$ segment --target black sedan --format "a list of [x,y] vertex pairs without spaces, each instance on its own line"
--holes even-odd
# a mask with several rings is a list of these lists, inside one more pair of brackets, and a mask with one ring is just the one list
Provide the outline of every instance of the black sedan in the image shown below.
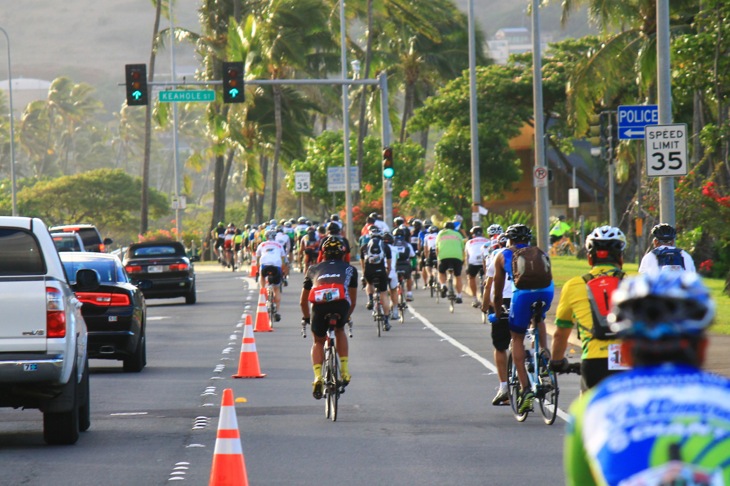
[[163,242],[155,241],[151,242],[133,243],[127,249],[123,259],[123,264],[133,283],[144,283],[143,292],[146,298],[167,298],[184,297],[186,304],[194,304],[196,300],[195,273],[193,265],[187,256],[185,248],[182,243],[174,241]]
[[139,372],[146,366],[146,341],[145,336],[146,308],[145,299],[140,289],[131,283],[119,259],[115,255],[86,252],[60,252],[60,256],[72,287],[76,284],[76,273],[82,269],[93,269],[99,276],[99,287],[76,292],[76,296],[83,304],[81,311],[88,328],[88,354],[90,358],[123,360],[123,370],[130,372]]

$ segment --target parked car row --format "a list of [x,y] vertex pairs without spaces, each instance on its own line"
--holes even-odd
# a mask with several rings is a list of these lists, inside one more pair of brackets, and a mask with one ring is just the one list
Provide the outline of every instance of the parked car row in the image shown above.
[[[0,407],[37,408],[43,413],[45,441],[50,444],[73,444],[90,425],[88,358],[121,360],[126,372],[141,372],[146,365],[146,298],[184,297],[187,304],[195,304],[196,298],[194,267],[185,254],[185,248],[178,242],[137,243],[129,246],[122,258],[103,252],[111,239],[102,240],[94,225],[80,225],[48,228],[39,218],[0,217],[0,315],[5,316],[0,321]],[[80,231],[91,229],[94,235],[84,237]]]

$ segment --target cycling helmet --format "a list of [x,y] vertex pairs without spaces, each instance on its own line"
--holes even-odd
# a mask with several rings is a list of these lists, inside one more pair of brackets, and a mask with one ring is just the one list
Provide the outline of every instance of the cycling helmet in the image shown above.
[[617,331],[621,337],[649,340],[657,340],[700,335],[711,324],[715,314],[715,305],[708,291],[697,274],[688,272],[657,272],[624,279],[612,295],[613,308],[609,318],[613,330]]
[[297,221],[298,224],[305,224],[307,223],[307,219],[304,217],[302,216],[298,218]]
[[406,235],[406,230],[404,226],[400,226],[394,230],[393,235],[395,238],[404,239]]
[[325,258],[329,260],[336,259],[341,259],[344,255],[346,251],[345,246],[339,238],[332,236],[325,238],[322,244],[321,249]]
[[497,224],[492,224],[487,228],[487,232],[488,236],[492,237],[504,233],[504,231],[501,225]]
[[330,216],[330,220],[333,221],[339,221],[339,219],[340,219],[338,214],[333,214]]
[[507,234],[505,233],[500,233],[496,238],[496,239],[501,247],[505,247],[507,243],[508,239]]
[[279,225],[276,228],[276,232],[278,233],[283,232],[283,226]]
[[286,223],[287,220],[282,218],[281,220],[280,218],[279,225],[283,225],[282,226]]
[[292,225],[297,224],[297,219],[293,218],[291,218],[287,221]]
[[475,226],[471,228],[469,234],[473,237],[482,236],[483,234],[483,230],[481,226]]
[[436,225],[430,225],[428,231],[429,229],[429,233],[436,233],[440,230],[439,229]]
[[673,241],[676,237],[676,230],[671,225],[664,223],[653,226],[651,233],[652,236],[659,241],[664,242],[668,242]]
[[381,229],[378,226],[374,225],[369,228],[369,235],[372,237],[382,237],[382,233]]
[[267,241],[272,241],[275,239],[276,235],[276,231],[274,230],[268,230],[267,232],[266,230],[265,236]]
[[423,226],[422,222],[418,219],[414,219],[412,223],[412,225],[416,231],[420,231]]
[[430,219],[425,219],[424,222],[423,221],[424,226],[428,227],[432,225],[432,223]]
[[586,237],[585,247],[588,253],[595,256],[597,251],[604,250],[616,254],[620,254],[626,246],[626,238],[623,232],[618,228],[606,225],[597,228]]
[[457,222],[461,222],[463,221],[463,217],[459,214],[456,214],[454,217],[454,221]]
[[530,229],[526,225],[522,224],[513,224],[507,228],[506,233],[508,240],[516,242],[528,242],[532,238],[532,234]]
[[230,223],[226,226],[229,228],[235,228],[235,224],[231,222],[232,223]]
[[333,221],[329,223],[328,223],[326,227],[326,231],[331,234],[335,235],[340,233],[340,229],[341,229],[338,223]]
[[369,214],[369,218],[370,217],[376,220],[378,219],[378,214],[375,212],[373,212]]
[[277,222],[275,219],[272,219],[269,221],[269,225],[274,226],[276,226]]
[[454,230],[455,228],[455,224],[453,221],[449,221],[445,223],[444,228],[447,229]]
[[393,235],[389,232],[385,232],[383,235],[383,241],[389,244],[390,244],[394,243],[394,239]]
[[416,218],[412,217],[408,219],[407,223],[412,226],[416,220]]
[[286,221],[284,224],[285,229],[286,228],[290,228],[292,227],[292,223],[290,221]]
[[325,234],[326,232],[327,231],[325,226],[323,225],[318,225],[317,228],[317,232],[320,234]]
[[393,221],[395,226],[397,227],[405,223],[405,219],[404,218],[399,216],[400,217],[395,217]]

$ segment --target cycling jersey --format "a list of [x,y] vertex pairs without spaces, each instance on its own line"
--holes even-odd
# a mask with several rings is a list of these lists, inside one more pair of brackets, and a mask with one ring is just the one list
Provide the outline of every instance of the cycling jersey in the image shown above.
[[351,304],[351,301],[348,289],[353,288],[357,288],[358,284],[357,271],[353,266],[341,260],[329,260],[317,264],[310,267],[305,276],[303,285],[304,289],[310,290],[309,297],[309,302],[316,304],[324,303],[339,300],[344,300]]
[[439,260],[448,259],[446,258],[457,259],[463,261],[464,255],[464,240],[461,234],[456,231],[448,229],[444,229],[437,234],[436,243],[437,255]]
[[282,232],[278,232],[273,240],[277,242],[284,248],[285,253],[289,254],[290,248],[290,238],[286,234]]
[[490,241],[485,237],[478,236],[480,237],[475,237],[468,240],[465,245],[465,252],[467,263],[470,265],[483,265],[482,248]]
[[[564,461],[567,484],[576,486],[605,485],[627,485],[692,484],[701,485],[730,484],[730,449],[727,445],[730,438],[730,382],[728,378],[705,372],[691,366],[666,363],[658,366],[640,367],[607,378],[577,400],[571,407],[567,431]],[[694,465],[696,476],[712,479],[692,482],[692,478],[671,476],[672,465],[668,465],[670,454],[680,457],[683,462]]]
[[[591,330],[593,326],[593,320],[585,281],[581,275],[570,279],[563,285],[556,313],[555,326],[562,328],[571,328],[576,325],[582,345],[582,359],[608,359],[610,350],[619,352],[620,340],[600,340],[594,339]],[[615,265],[603,264],[591,267],[590,274],[595,275],[617,269]]]
[[[489,261],[485,275],[486,278],[494,278],[495,274],[495,267],[494,263],[498,254],[502,252],[506,248],[500,248],[493,252],[490,256],[490,261]],[[504,300],[512,298],[513,292],[513,287],[511,281],[511,277],[509,273],[506,273],[505,278],[506,278],[504,286],[502,295]],[[492,285],[490,299],[492,302],[494,299],[494,288]]]
[[[683,271],[680,266],[671,265],[666,265],[660,268],[656,254],[654,252],[650,251],[642,257],[639,268],[639,273],[646,273],[658,271]],[[692,258],[685,250],[680,250],[683,259],[684,267],[684,271],[696,272],[696,268]],[[659,248],[667,248],[674,249],[674,246],[663,246]]]
[[266,266],[271,266],[282,267],[283,262],[286,257],[286,254],[282,245],[275,241],[266,241],[257,246],[256,255],[259,259],[259,263],[261,267]]

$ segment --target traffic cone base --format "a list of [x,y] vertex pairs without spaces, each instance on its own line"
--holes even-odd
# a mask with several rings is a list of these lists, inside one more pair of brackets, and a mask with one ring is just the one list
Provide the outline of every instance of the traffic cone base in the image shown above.
[[231,376],[234,378],[262,378],[267,375],[261,373],[251,322],[247,318],[242,341],[242,346],[240,355],[239,366],[237,374]]
[[247,474],[235,409],[232,389],[225,389],[223,395],[213,461],[209,483],[209,486],[248,486]]

